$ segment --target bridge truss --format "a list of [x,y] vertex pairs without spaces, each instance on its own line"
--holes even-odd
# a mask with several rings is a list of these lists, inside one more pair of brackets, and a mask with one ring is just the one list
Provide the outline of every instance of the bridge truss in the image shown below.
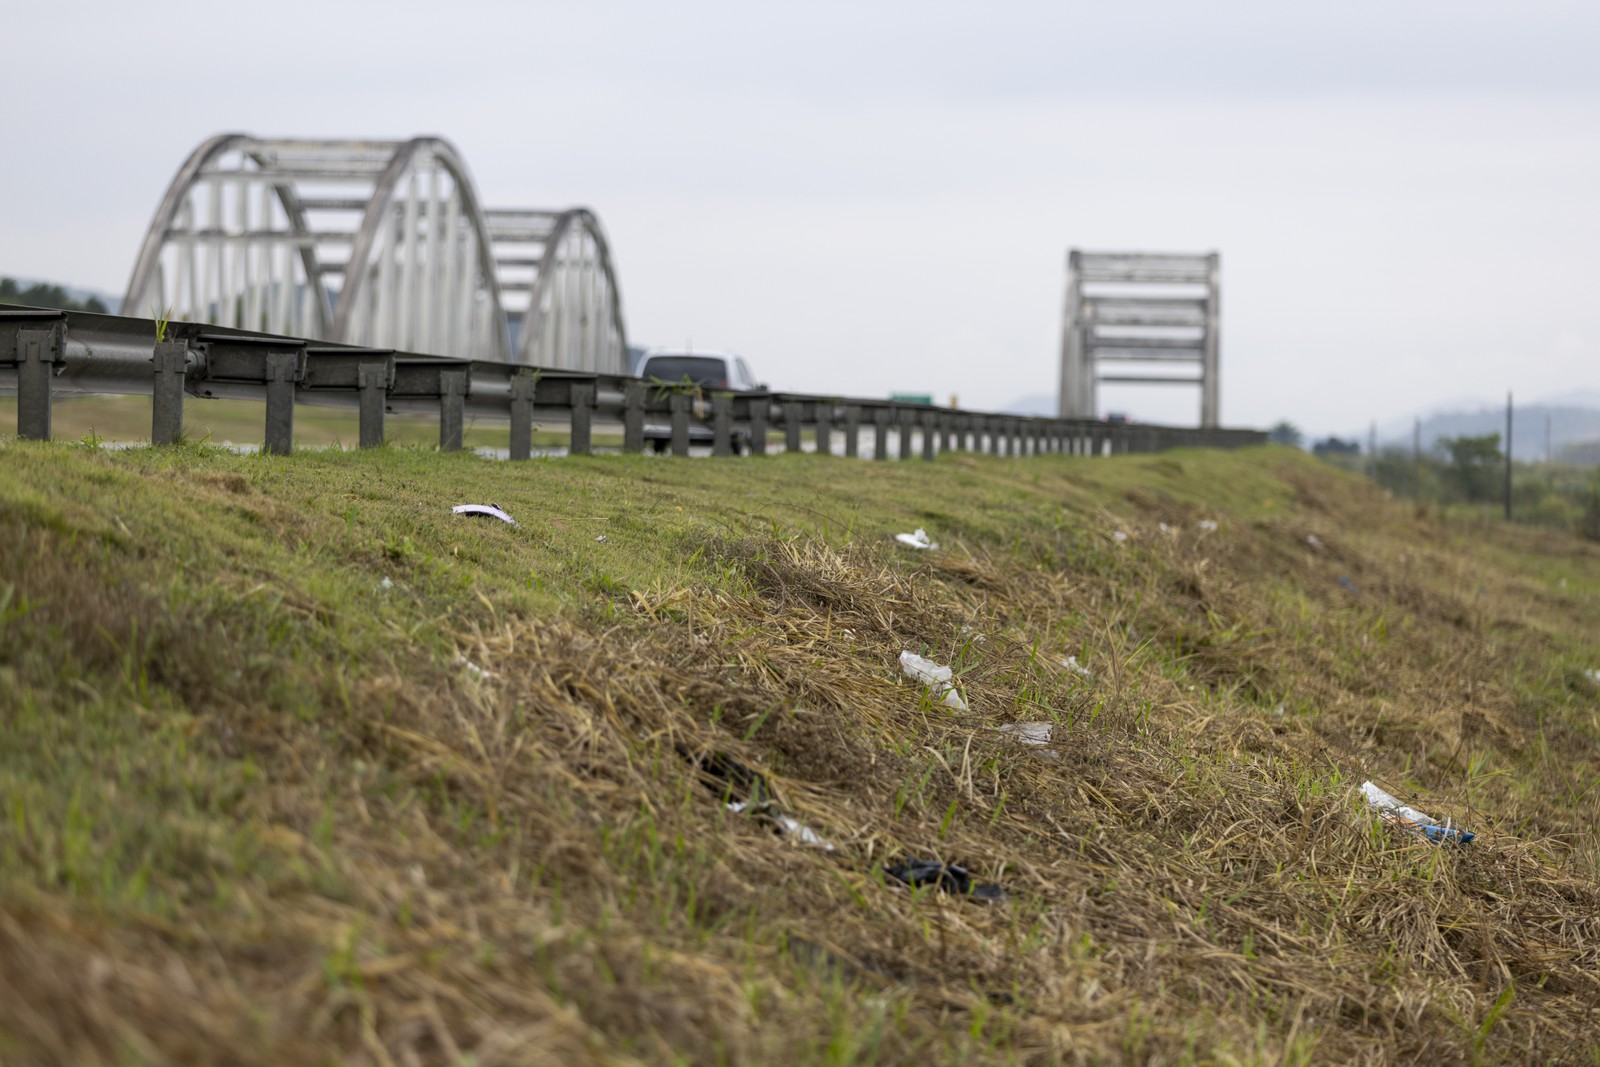
[[[1096,417],[1098,384],[1193,385],[1201,390],[1200,427],[1210,430],[1219,426],[1219,365],[1220,260],[1218,254],[1096,253],[1074,249],[1069,252],[1062,342],[1059,413],[1062,417],[1088,419]],[[1120,364],[1108,373],[1100,364]]]
[[179,169],[157,209],[129,281],[121,312],[365,346],[601,373],[623,373],[627,370],[626,336],[615,272],[600,221],[589,210],[484,209],[464,162],[450,142],[433,136],[399,141],[272,139],[224,133],[199,145]]

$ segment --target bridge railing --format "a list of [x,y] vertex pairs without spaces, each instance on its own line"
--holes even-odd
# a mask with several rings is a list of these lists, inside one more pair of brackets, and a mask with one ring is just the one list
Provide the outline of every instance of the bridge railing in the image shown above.
[[152,444],[169,444],[181,439],[185,399],[221,397],[253,399],[264,402],[263,451],[279,454],[292,450],[295,405],[344,406],[358,410],[360,447],[382,445],[386,414],[411,411],[437,414],[441,450],[459,450],[468,416],[508,423],[508,458],[531,457],[534,424],[567,426],[571,454],[592,453],[595,429],[621,433],[623,452],[641,452],[648,443],[677,455],[689,455],[691,444],[707,441],[714,455],[727,455],[742,447],[759,456],[775,446],[770,437],[781,432],[781,450],[929,459],[944,451],[985,452],[1005,456],[1044,454],[1102,455],[1192,447],[1230,448],[1265,443],[1265,432],[1245,429],[1200,429],[978,412],[863,398],[768,392],[706,394],[687,386],[610,374],[541,369],[511,363],[359,347],[183,322],[168,323],[160,341],[155,320],[11,306],[0,310],[0,391],[17,394],[17,436],[41,441],[51,438],[52,400],[59,395],[116,393],[152,396]]

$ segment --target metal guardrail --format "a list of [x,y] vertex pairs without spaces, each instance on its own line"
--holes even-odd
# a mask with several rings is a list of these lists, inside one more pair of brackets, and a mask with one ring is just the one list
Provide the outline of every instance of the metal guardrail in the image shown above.
[[459,450],[467,416],[509,421],[509,459],[529,459],[535,421],[567,423],[572,454],[591,453],[595,425],[622,428],[623,452],[642,452],[648,439],[666,442],[674,455],[688,455],[692,438],[710,436],[713,455],[731,455],[742,440],[755,455],[767,452],[769,431],[782,430],[785,451],[801,451],[808,432],[818,452],[832,452],[840,434],[845,456],[859,456],[863,429],[871,432],[873,458],[890,459],[890,434],[897,436],[897,457],[931,459],[940,451],[986,452],[1008,456],[1049,453],[1091,455],[1155,451],[1184,446],[1230,448],[1265,443],[1266,433],[1254,430],[1182,428],[976,412],[879,400],[768,392],[702,394],[693,389],[618,375],[533,368],[516,364],[357,347],[184,322],[170,323],[161,342],[154,320],[47,309],[0,307],[0,391],[18,395],[17,436],[41,441],[50,439],[52,400],[56,395],[117,393],[152,396],[152,444],[169,444],[181,439],[185,397],[232,397],[265,401],[264,451],[285,454],[291,451],[296,403],[358,408],[360,447],[381,446],[387,412],[437,412],[441,451]]

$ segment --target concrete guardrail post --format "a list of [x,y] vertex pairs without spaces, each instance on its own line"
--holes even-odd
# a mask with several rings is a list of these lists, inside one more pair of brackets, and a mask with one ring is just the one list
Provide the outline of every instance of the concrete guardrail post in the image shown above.
[[152,444],[158,446],[174,444],[182,437],[184,391],[188,364],[188,347],[186,341],[170,342],[157,342],[154,346],[152,358],[153,371],[152,392]]
[[935,452],[939,413],[931,410],[922,413],[920,418],[922,434],[921,451],[921,458],[926,461],[932,461],[935,457]]
[[749,402],[749,417],[751,432],[750,450],[754,456],[766,456],[771,401],[769,396],[763,394]]
[[831,455],[832,449],[832,425],[834,410],[834,403],[830,400],[823,400],[816,403],[815,432],[816,453],[820,455]]
[[673,392],[669,398],[670,422],[670,446],[672,455],[681,457],[689,455],[689,421],[692,398],[685,392]]
[[785,451],[795,453],[802,451],[801,444],[801,425],[803,414],[803,405],[798,401],[789,400],[783,403],[782,410],[785,429]]
[[861,409],[859,405],[853,404],[847,404],[844,409],[844,421],[845,455],[849,458],[858,458],[859,452]]
[[639,453],[643,451],[644,409],[647,385],[642,382],[629,382],[624,389],[624,433],[623,452],[628,453]]
[[573,383],[569,389],[570,417],[569,453],[576,455],[588,455],[592,453],[592,415],[596,392],[595,384],[587,383]]
[[[358,446],[363,449],[382,447],[385,437],[386,397],[390,373],[390,361],[386,359],[357,363],[358,405]],[[512,410],[511,458],[528,458],[526,453],[520,457],[516,455],[517,425],[516,402],[514,398]],[[532,382],[528,381],[527,417],[528,435],[531,437],[531,408]],[[513,395],[515,399],[517,385],[513,382]]]
[[299,353],[278,351],[267,353],[265,357],[265,377],[266,413],[264,451],[271,454],[288,455],[292,451],[295,385],[300,363]]
[[[510,442],[505,455],[510,459],[533,459],[533,394],[539,390],[539,380],[531,374],[521,373],[510,380]],[[362,367],[362,418],[364,427],[366,416],[366,367]],[[378,443],[382,443],[382,403],[379,399]],[[362,448],[366,448],[366,438],[362,437]]]
[[730,456],[732,452],[732,421],[733,397],[730,393],[723,392],[712,395],[713,429],[713,456]]
[[50,440],[52,425],[52,389],[53,367],[63,359],[62,326],[56,325],[44,330],[19,329],[16,336],[17,386],[18,390],[17,433],[19,438],[44,441]]
[[439,447],[442,452],[453,452],[461,450],[463,444],[464,422],[464,407],[467,383],[467,371],[444,371],[439,374],[440,394],[440,428]]
[[892,412],[889,408],[879,407],[873,411],[874,425],[874,460],[888,460],[888,427]]

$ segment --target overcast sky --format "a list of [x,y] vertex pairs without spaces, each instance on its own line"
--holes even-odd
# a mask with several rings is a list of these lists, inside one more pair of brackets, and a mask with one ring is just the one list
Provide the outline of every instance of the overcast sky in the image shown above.
[[[593,207],[613,245],[631,341],[739,350],[774,387],[871,395],[917,390],[984,409],[1056,390],[1066,249],[1218,251],[1222,254],[1222,417],[1227,424],[1263,426],[1286,416],[1315,433],[1348,431],[1468,397],[1536,398],[1600,386],[1600,2],[1385,0],[1316,5],[1270,2],[822,3],[442,3],[221,5],[93,0],[8,8],[0,85],[6,149],[0,176],[0,272],[122,292],[143,230],[176,167],[200,140],[224,129],[280,136],[446,136],[459,147],[489,205]],[[1105,388],[1101,406],[1155,421],[1194,421],[1195,390]]]

